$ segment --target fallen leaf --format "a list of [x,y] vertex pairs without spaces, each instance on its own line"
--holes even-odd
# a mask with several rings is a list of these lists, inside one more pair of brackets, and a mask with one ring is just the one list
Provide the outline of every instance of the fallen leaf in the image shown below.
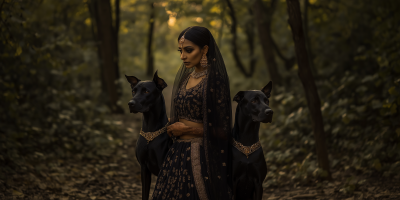
[[17,190],[12,190],[12,194],[13,196],[24,197],[24,194]]
[[301,195],[297,195],[292,197],[292,199],[316,199],[316,195],[314,194],[303,194]]

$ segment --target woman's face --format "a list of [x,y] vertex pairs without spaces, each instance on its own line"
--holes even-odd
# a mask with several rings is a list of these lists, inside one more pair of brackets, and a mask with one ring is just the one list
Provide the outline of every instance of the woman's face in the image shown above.
[[204,49],[200,49],[200,47],[192,42],[192,41],[185,39],[184,43],[182,45],[178,43],[178,51],[182,52],[180,54],[181,61],[182,60],[183,61],[186,68],[191,68],[196,66],[200,66],[200,62],[201,58],[204,53],[207,53],[208,48],[207,45],[202,48]]

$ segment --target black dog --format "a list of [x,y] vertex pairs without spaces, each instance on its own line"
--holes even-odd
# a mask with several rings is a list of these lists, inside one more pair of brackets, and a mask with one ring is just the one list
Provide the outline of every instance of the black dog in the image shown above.
[[260,122],[265,123],[271,122],[273,113],[269,106],[269,99],[272,88],[272,83],[271,81],[261,90],[245,91],[241,91],[236,94],[233,100],[238,102],[235,115],[235,122],[233,130],[233,145],[232,150],[233,162],[233,192],[236,200],[241,200],[250,199],[261,200],[263,192],[262,185],[267,173],[267,167],[263,151],[259,142],[259,133]]
[[142,198],[143,200],[147,200],[149,198],[149,194],[151,181],[151,173],[157,176],[163,163],[165,157],[172,144],[172,141],[168,135],[166,127],[169,123],[167,118],[164,98],[162,91],[167,85],[163,79],[159,78],[156,71],[152,81],[142,81],[133,76],[125,76],[131,85],[133,98],[128,103],[131,114],[140,112],[143,113],[141,133],[136,146],[136,157],[141,166]]

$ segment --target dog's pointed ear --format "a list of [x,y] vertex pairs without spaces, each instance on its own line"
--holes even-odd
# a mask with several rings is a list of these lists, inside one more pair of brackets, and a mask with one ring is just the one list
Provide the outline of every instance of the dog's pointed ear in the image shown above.
[[159,88],[161,91],[168,86],[167,85],[166,83],[162,78],[158,77],[158,76],[157,72],[159,71],[156,71],[153,78],[153,82],[156,84],[157,88]]
[[265,86],[264,87],[261,91],[267,96],[268,99],[270,96],[270,95],[272,88],[272,81],[271,81]]
[[244,95],[244,91],[240,91],[234,96],[233,101],[239,102],[238,103],[243,99]]
[[131,85],[131,88],[135,87],[138,83],[138,82],[142,81],[134,76],[129,76],[125,75],[125,76],[127,80]]

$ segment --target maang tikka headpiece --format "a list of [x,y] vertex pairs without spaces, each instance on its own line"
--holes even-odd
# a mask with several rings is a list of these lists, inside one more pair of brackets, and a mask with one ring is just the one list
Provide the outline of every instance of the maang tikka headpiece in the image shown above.
[[[207,61],[207,59],[206,54],[203,54],[203,55],[200,62],[202,67],[204,67],[204,68],[208,66]],[[184,38],[185,35],[193,26],[189,28],[188,28],[182,36],[179,41],[179,45],[180,43],[182,50],[183,48],[183,44],[185,40],[185,36]]]
[[185,37],[184,37],[187,31],[191,29],[192,27],[189,28],[189,29],[185,31],[185,32],[182,36],[179,41],[179,43],[181,46],[181,48],[183,48],[183,44],[185,40]]

